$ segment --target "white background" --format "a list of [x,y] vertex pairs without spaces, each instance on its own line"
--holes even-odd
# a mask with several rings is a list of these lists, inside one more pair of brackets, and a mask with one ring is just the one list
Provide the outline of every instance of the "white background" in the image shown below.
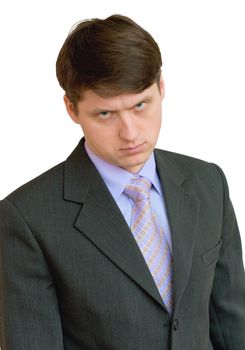
[[96,1],[56,0],[39,2],[31,0],[13,1],[9,0],[2,3],[0,10],[0,90],[1,101],[0,124],[0,199],[5,196],[17,187],[59,162],[65,159],[81,137],[81,130],[67,116],[62,102],[63,93],[56,80],[55,71],[55,63],[60,48],[72,25],[80,20],[93,17],[104,18],[114,13],[120,13],[131,17],[151,33],[161,48],[163,59],[163,71],[166,87],[166,94],[163,106],[163,125],[158,147],[189,155],[219,164],[227,175],[231,196],[237,215],[244,247],[245,246],[244,183],[244,128],[245,106],[244,102],[245,88],[245,38],[245,13],[243,0],[184,0],[154,1],[110,0]]

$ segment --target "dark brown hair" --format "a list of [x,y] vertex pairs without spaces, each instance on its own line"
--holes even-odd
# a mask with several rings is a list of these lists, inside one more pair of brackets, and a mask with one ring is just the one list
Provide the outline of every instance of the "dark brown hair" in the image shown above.
[[72,103],[76,106],[78,101],[82,99],[82,94],[85,89],[91,89],[102,97],[116,96],[122,93],[131,92],[139,93],[151,86],[155,81],[159,85],[162,61],[159,47],[150,34],[128,17],[117,15],[112,15],[104,20],[98,19],[85,20],[77,24],[70,33],[64,43],[59,53],[56,64],[56,72],[59,83]]

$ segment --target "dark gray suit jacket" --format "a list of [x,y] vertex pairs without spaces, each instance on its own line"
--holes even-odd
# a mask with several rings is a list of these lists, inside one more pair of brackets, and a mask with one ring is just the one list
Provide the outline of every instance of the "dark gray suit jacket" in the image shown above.
[[173,242],[174,270],[175,312],[172,320],[168,314],[136,242],[120,211],[99,174],[87,156],[82,141],[67,160],[22,187],[3,200],[0,205],[0,335],[2,350],[99,350],[222,350],[245,350],[245,282],[240,237],[225,178],[221,170],[217,166],[196,159],[165,151],[155,150],[158,171],[166,201]]

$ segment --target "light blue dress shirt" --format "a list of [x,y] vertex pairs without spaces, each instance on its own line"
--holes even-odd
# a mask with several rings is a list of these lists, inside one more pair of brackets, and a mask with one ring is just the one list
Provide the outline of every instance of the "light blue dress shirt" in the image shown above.
[[[93,153],[85,141],[85,149],[90,159],[97,169],[104,181],[114,199],[122,213],[129,227],[130,225],[131,216],[133,205],[133,201],[123,192],[126,186],[130,181],[131,178],[135,175],[117,166],[110,164]],[[151,181],[152,185],[150,196],[150,200],[153,212],[155,213],[158,221],[162,227],[170,247],[172,251],[172,244],[170,228],[163,194],[161,188],[160,181],[156,169],[154,153],[152,153],[150,157],[146,162],[142,168],[137,174],[142,176]]]

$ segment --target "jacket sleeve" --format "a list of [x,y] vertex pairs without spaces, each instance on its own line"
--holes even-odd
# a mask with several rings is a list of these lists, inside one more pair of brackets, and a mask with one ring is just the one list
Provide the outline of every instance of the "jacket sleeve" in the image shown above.
[[245,278],[242,255],[241,241],[238,226],[232,204],[230,200],[228,186],[224,175],[221,169],[216,166],[223,183],[224,195],[223,221],[222,234],[222,244],[218,261],[216,267],[210,303],[210,336],[215,350],[245,350]]
[[0,342],[1,350],[60,350],[64,349],[62,338],[62,330],[56,293],[53,281],[43,253],[31,230],[18,210],[9,200],[6,199],[0,202]]

